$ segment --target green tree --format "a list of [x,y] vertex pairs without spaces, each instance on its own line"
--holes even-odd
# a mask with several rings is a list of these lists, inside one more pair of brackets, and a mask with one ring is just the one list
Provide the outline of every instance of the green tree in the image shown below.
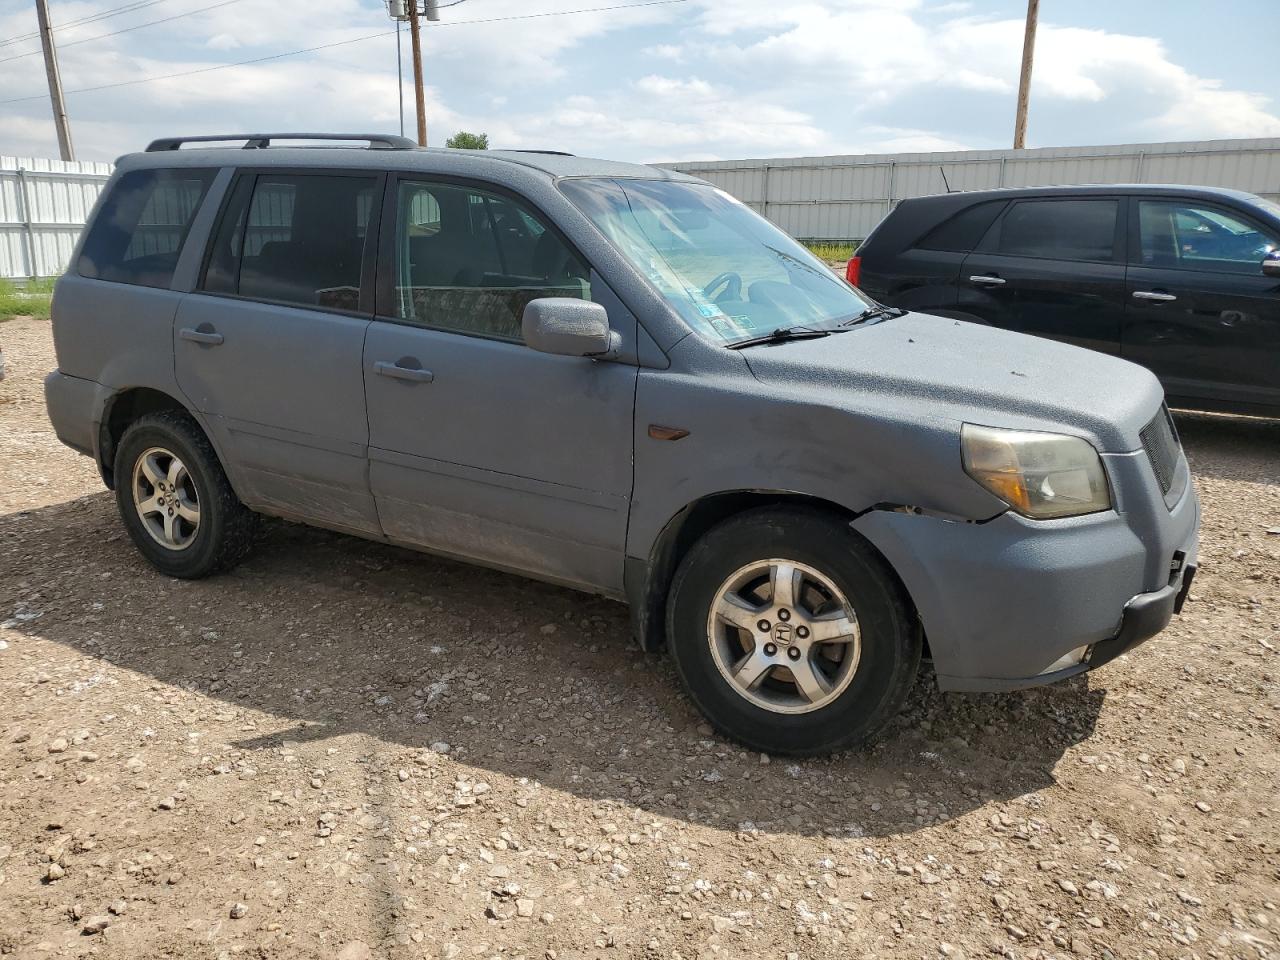
[[476,134],[465,131],[460,131],[446,141],[446,147],[458,149],[487,150],[489,145],[487,134]]

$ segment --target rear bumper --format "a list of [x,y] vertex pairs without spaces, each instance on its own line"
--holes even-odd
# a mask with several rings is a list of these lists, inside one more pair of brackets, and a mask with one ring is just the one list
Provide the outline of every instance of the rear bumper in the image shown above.
[[44,383],[47,412],[59,441],[87,456],[95,456],[102,403],[100,395],[101,385],[93,381],[70,376],[55,370],[46,376]]

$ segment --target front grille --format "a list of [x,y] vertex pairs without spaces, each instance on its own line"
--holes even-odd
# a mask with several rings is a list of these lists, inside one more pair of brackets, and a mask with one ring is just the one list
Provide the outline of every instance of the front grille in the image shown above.
[[1140,432],[1141,442],[1150,462],[1163,494],[1167,495],[1173,485],[1177,469],[1180,447],[1174,424],[1166,406],[1162,405],[1161,409]]

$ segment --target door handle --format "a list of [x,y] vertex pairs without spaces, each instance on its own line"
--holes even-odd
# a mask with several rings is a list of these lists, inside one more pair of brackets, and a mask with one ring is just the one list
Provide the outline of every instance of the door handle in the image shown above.
[[1004,285],[1007,281],[997,276],[983,275],[975,275],[969,277],[970,282],[977,285],[996,286]]
[[407,381],[429,383],[433,381],[434,375],[430,370],[406,367],[389,361],[378,361],[374,363],[375,372],[384,376]]
[[1151,291],[1133,291],[1132,297],[1140,300],[1158,302],[1167,302],[1176,301],[1176,295],[1161,292]]
[[200,344],[211,345],[221,345],[224,341],[224,336],[212,330],[207,330],[188,328],[184,328],[179,331],[180,338]]

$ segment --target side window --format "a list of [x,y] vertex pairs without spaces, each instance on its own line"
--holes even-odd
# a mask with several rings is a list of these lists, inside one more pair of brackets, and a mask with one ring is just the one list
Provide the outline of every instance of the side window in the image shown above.
[[324,175],[264,175],[240,177],[225,208],[212,245],[202,290],[268,301],[354,311],[359,309],[362,265],[369,218],[378,181],[373,177]]
[[397,199],[395,309],[397,318],[427,326],[520,341],[523,310],[530,300],[548,296],[590,299],[589,267],[544,223],[525,206],[500,194],[452,184],[406,181],[399,184]]
[[172,170],[135,170],[122,175],[104,202],[87,235],[77,267],[81,276],[116,282],[163,288],[169,288],[181,249],[193,219],[216,174],[214,169],[176,169]]
[[1270,252],[1280,248],[1277,237],[1234,215],[1213,206],[1144,200],[1139,202],[1139,262],[1145,265],[1222,273],[1259,274],[1262,259]]
[[998,200],[980,203],[961,211],[931,230],[915,245],[919,248],[942,251],[969,252],[976,247],[1008,201]]
[[1108,262],[1114,260],[1114,246],[1119,203],[1112,199],[1022,200],[1014,203],[984,246],[992,245],[992,251],[1005,255],[1080,261]]

